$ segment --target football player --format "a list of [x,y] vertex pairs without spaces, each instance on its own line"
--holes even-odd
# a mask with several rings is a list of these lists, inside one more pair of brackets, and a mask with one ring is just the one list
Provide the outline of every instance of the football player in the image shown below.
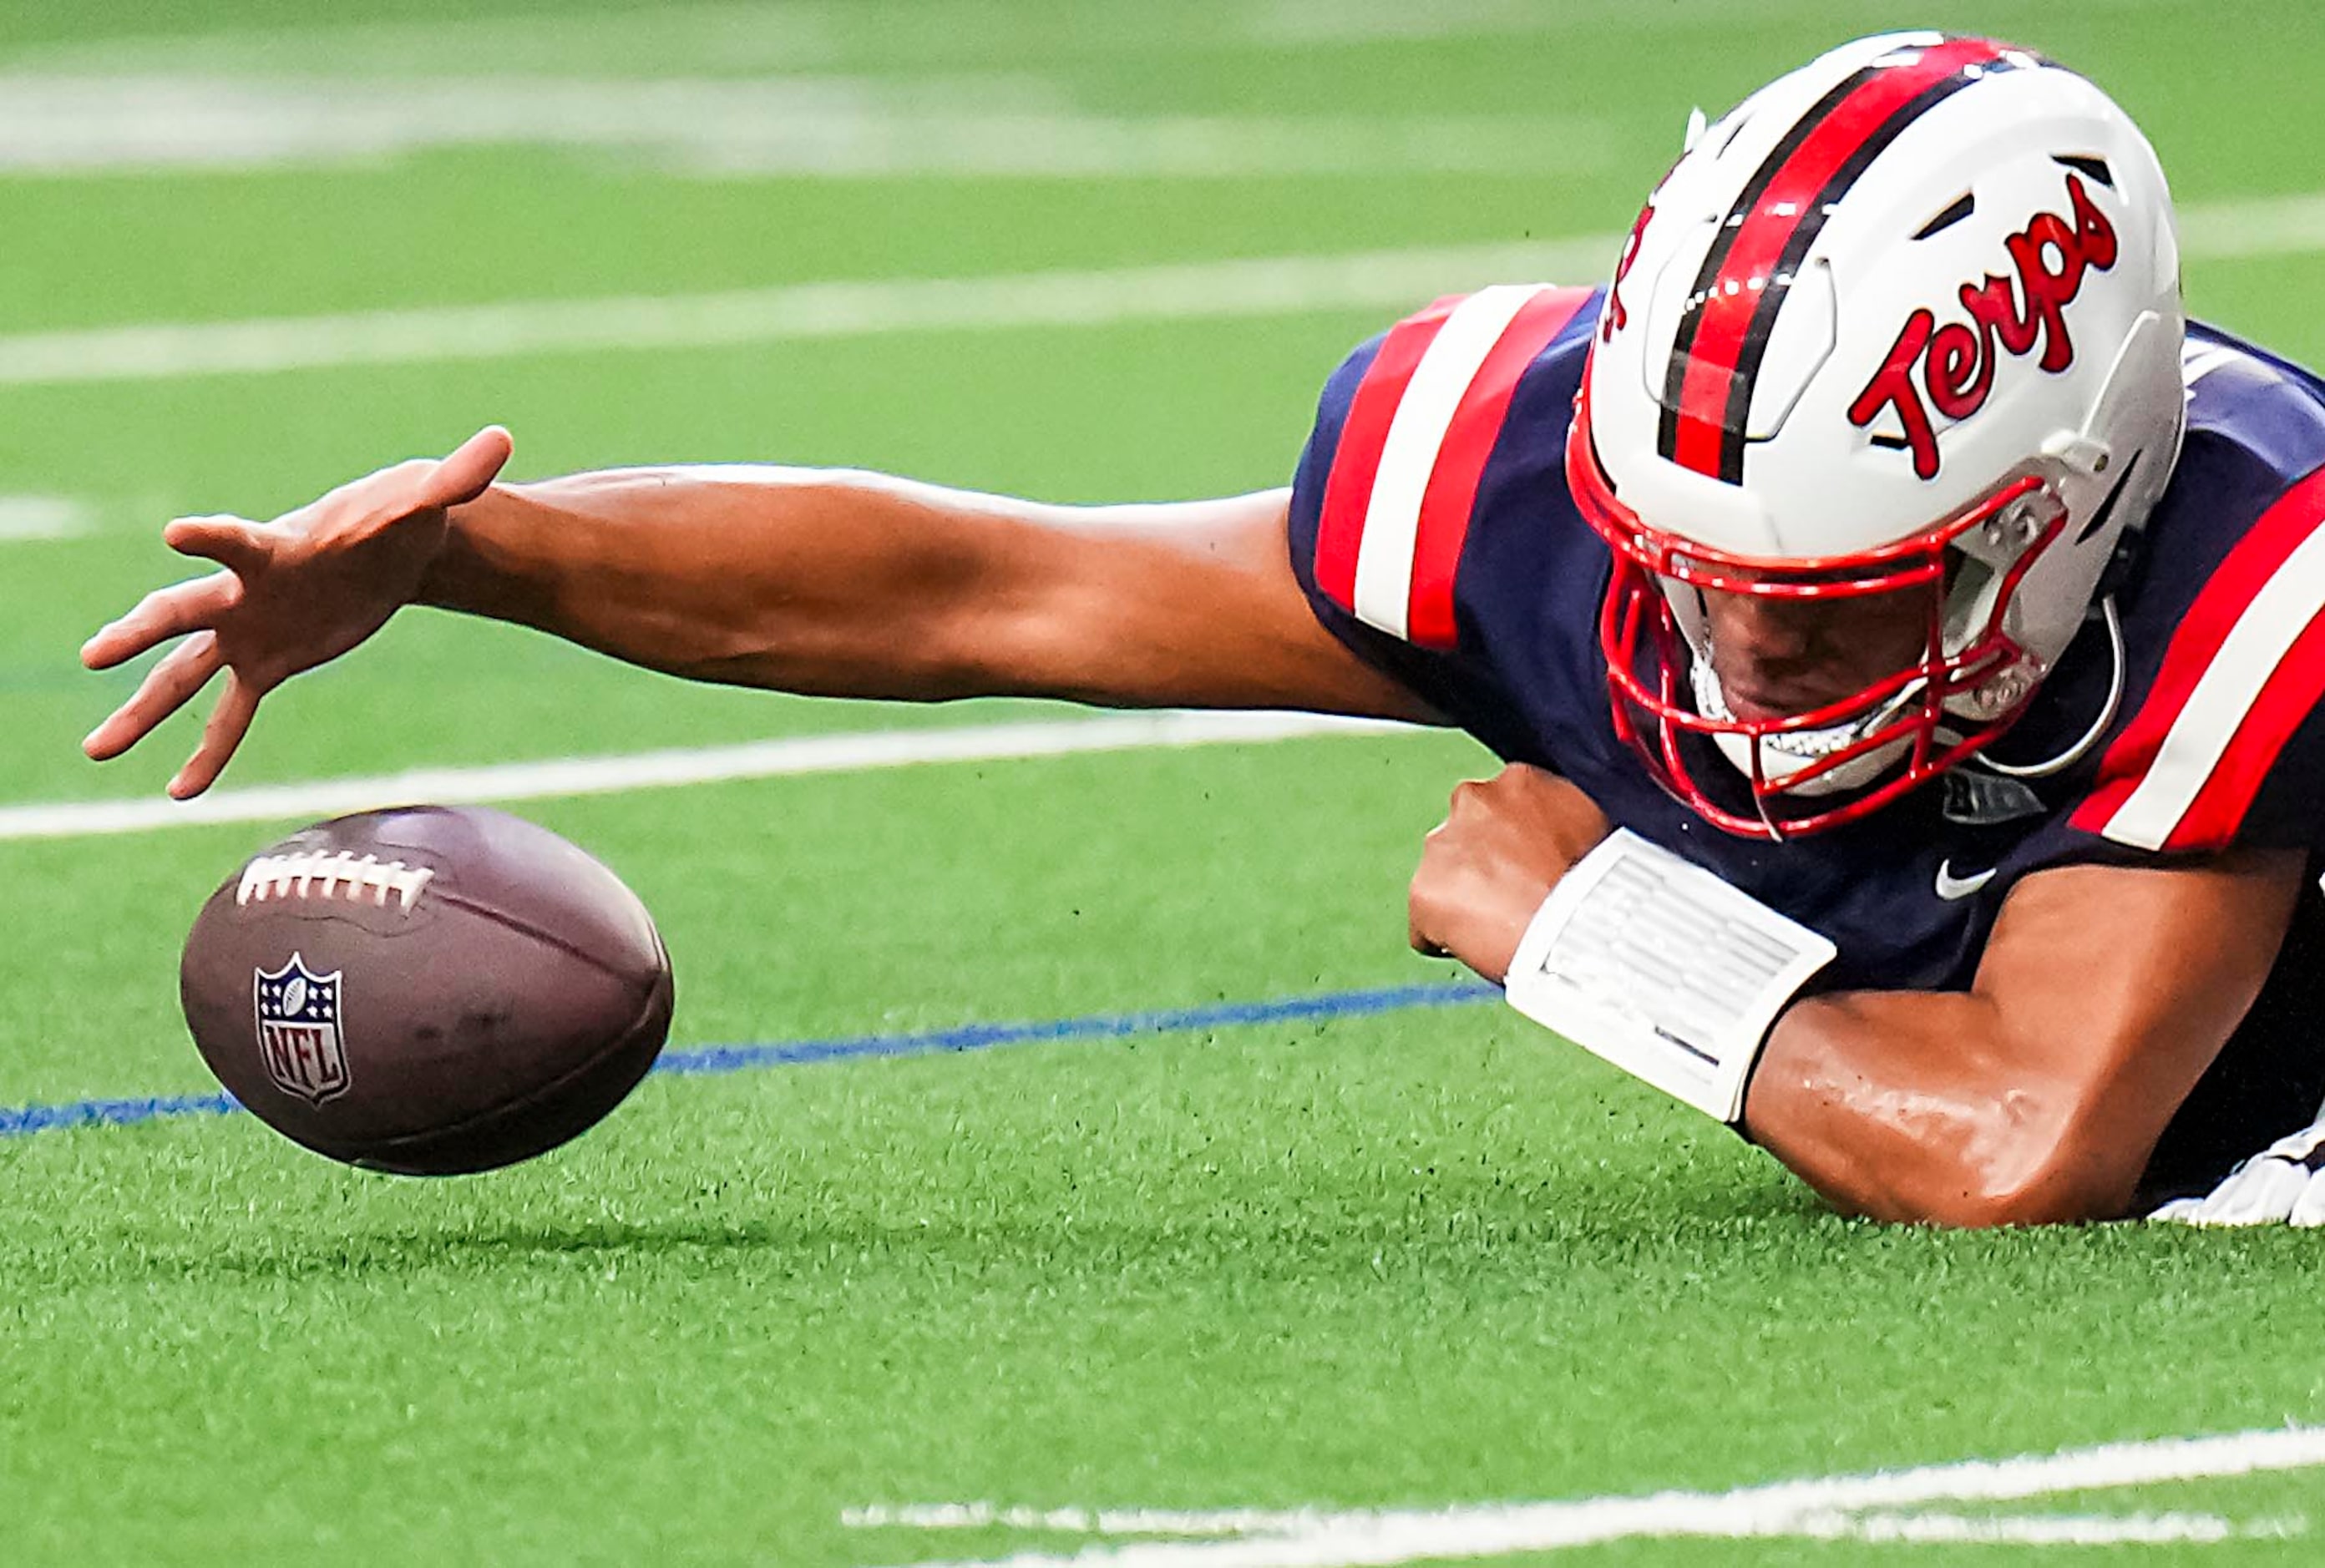
[[1516,1007],[1755,1139],[1843,1210],[1891,1219],[1979,1225],[2123,1217],[2170,1198],[2198,1218],[2302,1218],[2325,1080],[2325,904],[2310,879],[2325,826],[2325,383],[2264,350],[2184,319],[2171,198],[2149,143],[2089,81],[2029,51],[1981,39],[1900,33],[1840,47],[1703,125],[1644,209],[1606,290],[1509,285],[1440,301],[1357,350],[1333,376],[1289,490],[1200,503],[1084,511],[960,493],[866,474],[718,467],[607,472],[529,484],[496,484],[509,438],[488,429],[446,459],[390,467],[273,522],[181,518],[164,538],[221,570],[152,595],[84,649],[97,669],[178,640],[87,748],[117,755],[223,671],[225,689],[173,795],[208,788],[277,683],[353,648],[410,602],[523,623],[656,669],[801,692],[909,698],[1034,693],[1110,705],[1286,706],[1461,725],[1507,761],[1498,778],[1460,786],[1413,881],[1411,940],[1505,983]]

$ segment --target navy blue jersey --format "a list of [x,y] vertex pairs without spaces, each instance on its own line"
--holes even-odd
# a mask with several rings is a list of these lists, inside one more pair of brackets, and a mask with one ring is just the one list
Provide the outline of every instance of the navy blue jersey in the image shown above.
[[[2208,327],[2191,327],[2184,361],[2191,419],[2178,468],[2116,586],[2126,650],[2125,697],[2098,742],[2056,775],[2020,780],[1969,762],[1862,820],[1778,844],[1727,835],[1662,789],[1614,730],[1598,622],[1611,557],[1569,496],[1563,449],[1602,292],[1516,286],[1442,301],[1356,350],[1329,380],[1292,490],[1292,565],[1322,624],[1505,759],[1549,768],[1578,784],[1609,816],[1834,939],[1840,954],[1817,982],[1828,989],[1941,990],[1967,987],[2005,895],[2030,872],[2080,862],[2152,865],[2236,844],[2325,849],[2325,386],[2310,373]],[[2325,1092],[2325,1041],[2309,1038],[2325,999],[2325,904],[2310,888],[2270,986],[2157,1155],[2160,1185],[2185,1185],[2311,1119]],[[2002,763],[2036,763],[2070,751],[2104,711],[2114,667],[2103,625],[2092,620],[1993,756]],[[2221,1095],[2246,1103],[2265,1079],[2270,1107],[2259,1119],[2216,1113]],[[1699,782],[1731,777],[1746,814],[1741,777],[1713,761],[1697,769]]]

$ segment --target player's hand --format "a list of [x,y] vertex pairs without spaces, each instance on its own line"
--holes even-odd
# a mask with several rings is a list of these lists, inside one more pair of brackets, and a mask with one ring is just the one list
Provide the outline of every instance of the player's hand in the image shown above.
[[227,679],[198,748],[167,787],[181,800],[200,793],[216,779],[245,734],[261,698],[288,678],[341,655],[365,641],[413,595],[444,540],[448,509],[482,494],[507,461],[513,446],[505,429],[488,426],[444,459],[413,459],[357,480],[269,523],[227,516],[177,518],[162,535],[173,550],[217,563],[222,570],[152,592],[129,613],[101,629],[81,648],[82,661],[92,670],[111,668],[174,639],[178,645],[154,665],[134,695],[85,738],[84,750],[92,760],[107,761],[129,750],[224,670]]
[[1466,781],[1454,789],[1447,821],[1429,834],[1409,894],[1409,936],[1414,949],[1427,955],[1454,957],[1496,984],[1502,981],[1529,922],[1555,883],[1612,830],[1607,819],[1581,790],[1549,770],[1512,763],[1492,779]]
[[2303,1228],[2325,1225],[2325,1121],[2278,1140],[2240,1166],[2205,1197],[2175,1200],[2156,1210],[2149,1218],[2202,1226],[2243,1226],[2280,1223]]

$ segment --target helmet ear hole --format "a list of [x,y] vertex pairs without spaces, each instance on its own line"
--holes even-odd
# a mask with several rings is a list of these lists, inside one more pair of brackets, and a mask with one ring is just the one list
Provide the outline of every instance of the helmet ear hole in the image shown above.
[[1993,563],[1959,550],[1949,550],[1943,623],[1944,654],[1956,651],[1987,626],[1993,608],[1992,600],[1998,590],[2004,573]]
[[[2107,561],[2101,570],[2093,595],[2094,604],[2112,599],[2126,592],[2136,575],[2143,558],[2145,537],[2145,529],[2126,527],[2117,534]],[[2145,455],[2144,450],[2133,454],[2132,466],[2135,464]],[[2087,525],[2087,531],[2097,531],[2098,522],[2096,519],[2094,524]],[[2128,475],[2131,465],[2127,465],[2125,473]]]
[[1953,550],[1948,556],[1946,590],[1949,598],[1975,598],[2000,575],[1989,562]]

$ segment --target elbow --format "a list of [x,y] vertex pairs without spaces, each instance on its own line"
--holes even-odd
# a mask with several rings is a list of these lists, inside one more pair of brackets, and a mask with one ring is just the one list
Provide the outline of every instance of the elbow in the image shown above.
[[1943,1180],[1931,1185],[1921,1211],[1901,1216],[1922,1222],[1954,1228],[1991,1228],[2086,1223],[2120,1219],[2129,1211],[2147,1150],[2127,1148],[2125,1139],[2085,1115],[2071,1112],[2009,1119],[1995,1138],[1971,1140]]
[[1954,1202],[1934,1206],[1923,1222],[1949,1228],[1982,1229],[2089,1223],[2122,1219],[2129,1208],[2131,1183],[2091,1182],[2081,1172],[2044,1172],[2036,1179],[1965,1189]]
[[1773,1037],[1746,1102],[1746,1124],[1756,1139],[1841,1211],[1885,1222],[1965,1228],[2088,1223],[2126,1216],[2164,1124],[2149,1079],[2124,1069],[2123,1031],[2100,1025],[2070,1055],[2010,1039],[1997,1009],[1981,999],[1933,996],[1822,1000],[1792,1010]]

